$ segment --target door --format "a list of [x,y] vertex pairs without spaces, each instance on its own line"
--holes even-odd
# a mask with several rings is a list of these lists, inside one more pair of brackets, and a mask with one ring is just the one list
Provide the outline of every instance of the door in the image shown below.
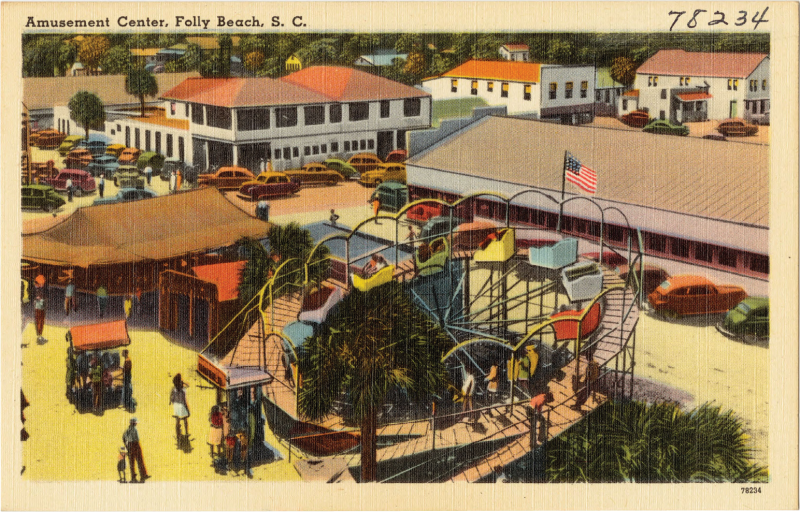
[[731,100],[730,105],[730,113],[729,117],[732,118],[736,118],[738,113],[738,105],[737,100]]
[[380,158],[384,159],[393,148],[393,132],[389,131],[380,131],[377,135],[377,153]]

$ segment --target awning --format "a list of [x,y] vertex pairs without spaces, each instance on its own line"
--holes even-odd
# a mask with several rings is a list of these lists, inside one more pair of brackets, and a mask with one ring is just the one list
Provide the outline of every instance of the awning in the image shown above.
[[679,93],[675,95],[679,100],[684,102],[711,99],[713,95],[703,92],[695,92],[691,93]]
[[80,351],[110,349],[131,344],[127,329],[127,324],[125,320],[77,326],[73,326],[69,332],[74,349]]
[[238,298],[239,276],[246,263],[245,261],[236,261],[234,262],[219,263],[209,265],[195,266],[192,270],[198,278],[214,283],[217,286],[219,302],[229,301]]

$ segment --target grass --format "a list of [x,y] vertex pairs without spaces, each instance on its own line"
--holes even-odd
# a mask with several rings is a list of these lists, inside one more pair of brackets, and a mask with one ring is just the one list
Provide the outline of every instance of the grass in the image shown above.
[[472,110],[477,107],[483,107],[488,105],[482,98],[474,97],[476,98],[469,98],[433,101],[432,108],[432,127],[438,127],[442,120],[453,118],[468,117],[472,115]]

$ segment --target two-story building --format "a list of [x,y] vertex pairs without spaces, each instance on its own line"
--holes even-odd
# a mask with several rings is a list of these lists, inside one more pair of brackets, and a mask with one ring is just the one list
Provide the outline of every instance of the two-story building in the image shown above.
[[660,50],[637,69],[633,89],[622,96],[619,101],[619,113],[623,114],[637,109],[646,110],[654,117],[680,123],[712,119],[719,120],[731,117],[743,117],[748,120],[754,114],[762,114],[769,110],[769,55],[760,53],[687,52],[683,50]]
[[527,62],[530,60],[529,53],[529,49],[528,45],[517,43],[503,44],[499,49],[499,53],[502,58],[506,60],[513,61]]
[[471,60],[439,76],[423,79],[423,85],[435,100],[457,99],[478,96],[492,106],[505,105],[510,115],[525,115],[533,118],[559,121],[564,124],[577,124],[589,122],[593,119],[595,92],[595,72],[593,66],[568,66],[509,61]]

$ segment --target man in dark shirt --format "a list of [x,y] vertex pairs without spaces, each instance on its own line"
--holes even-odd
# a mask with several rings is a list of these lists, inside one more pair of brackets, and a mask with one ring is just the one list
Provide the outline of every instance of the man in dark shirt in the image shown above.
[[123,350],[122,354],[124,358],[122,369],[123,369],[123,407],[128,410],[131,410],[133,405],[132,398],[132,362],[130,358],[128,350]]
[[147,473],[144,463],[141,447],[139,441],[138,431],[136,427],[137,423],[137,419],[135,417],[130,420],[130,425],[123,435],[123,441],[128,451],[130,462],[130,468],[132,477],[131,482],[137,482],[136,469],[134,464],[138,464],[142,482],[150,477]]

